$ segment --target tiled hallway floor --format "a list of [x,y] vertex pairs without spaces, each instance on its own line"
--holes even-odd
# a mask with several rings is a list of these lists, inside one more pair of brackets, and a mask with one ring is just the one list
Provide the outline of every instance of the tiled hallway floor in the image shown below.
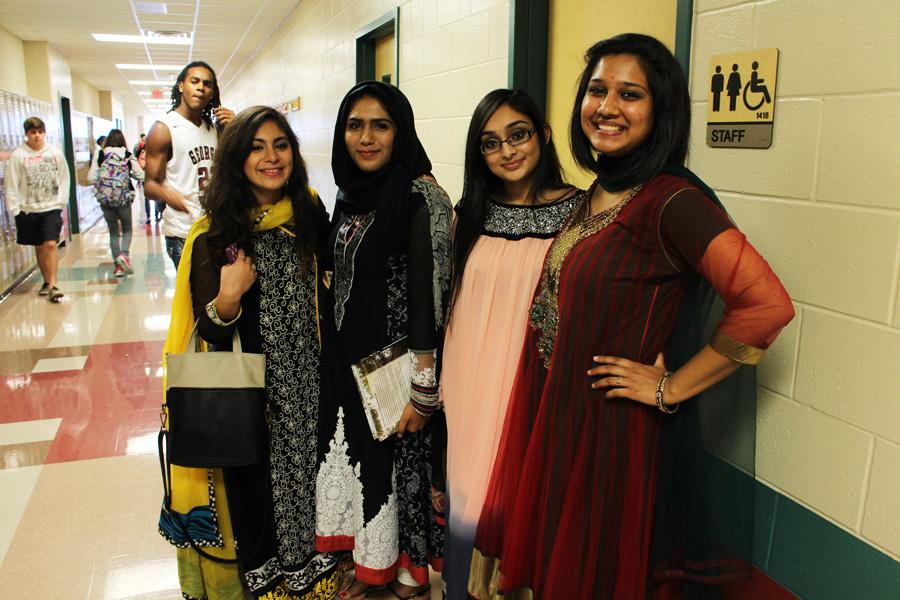
[[61,304],[52,304],[36,293],[42,281],[37,272],[0,304],[0,567],[1,597],[9,599],[179,599],[174,551],[155,531],[162,490],[155,444],[161,396],[161,351],[167,328],[175,272],[166,254],[159,228],[136,218],[131,253],[136,273],[119,281],[113,275],[106,228],[101,222],[73,240],[61,255],[59,285],[66,295]]
[[[162,492],[156,446],[162,388],[161,352],[168,326],[175,274],[158,227],[136,218],[131,253],[136,273],[119,281],[113,277],[106,226],[101,222],[73,240],[61,255],[59,284],[66,297],[57,305],[36,294],[42,282],[37,272],[0,304],[0,598],[7,600],[167,600],[180,598],[174,550],[157,533],[156,524]],[[439,578],[433,576],[434,598],[439,598]]]

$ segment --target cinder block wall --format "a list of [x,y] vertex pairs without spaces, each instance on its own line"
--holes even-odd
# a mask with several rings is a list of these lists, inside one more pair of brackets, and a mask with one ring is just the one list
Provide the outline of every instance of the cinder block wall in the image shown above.
[[[761,364],[757,470],[759,481],[884,555],[888,566],[900,557],[900,241],[900,11],[895,0],[862,0],[850,3],[833,0],[695,0],[690,86],[694,103],[690,166],[716,189],[739,225],[779,274],[794,300],[798,315]],[[767,150],[712,149],[705,145],[707,76],[711,55],[776,46],[780,51],[773,147]],[[770,536],[761,538],[770,553],[784,523],[774,518]],[[827,540],[807,540],[824,547],[807,551],[834,555]]]
[[336,192],[330,166],[333,127],[340,101],[355,81],[355,33],[396,6],[400,6],[399,41],[399,86],[411,100],[420,137],[434,165],[435,175],[455,202],[461,193],[465,134],[471,114],[480,98],[490,90],[506,86],[509,9],[508,0],[410,0],[403,2],[380,0],[303,0],[259,51],[257,57],[232,80],[222,82],[225,102],[236,109],[256,104],[271,104],[301,96],[301,109],[288,115],[301,140],[301,151],[309,169],[312,183],[330,208]]

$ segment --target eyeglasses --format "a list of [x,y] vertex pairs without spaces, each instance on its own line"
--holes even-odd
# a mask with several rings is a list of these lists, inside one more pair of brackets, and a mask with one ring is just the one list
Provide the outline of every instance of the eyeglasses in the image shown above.
[[510,147],[515,147],[523,145],[529,141],[536,134],[536,128],[527,129],[522,129],[516,130],[507,138],[503,140],[494,139],[490,139],[480,144],[479,148],[483,155],[493,154],[500,151],[503,143],[507,143]]

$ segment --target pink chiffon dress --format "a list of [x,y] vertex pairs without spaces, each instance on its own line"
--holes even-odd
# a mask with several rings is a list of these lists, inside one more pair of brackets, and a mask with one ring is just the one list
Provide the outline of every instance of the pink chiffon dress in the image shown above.
[[445,339],[441,380],[441,391],[447,423],[447,476],[449,511],[445,540],[444,575],[449,598],[465,597],[475,531],[498,446],[528,323],[528,314],[547,250],[555,236],[574,208],[583,202],[585,193],[579,190],[563,199],[541,205],[511,205],[494,202],[489,206],[484,227],[467,260],[459,294],[453,307]]

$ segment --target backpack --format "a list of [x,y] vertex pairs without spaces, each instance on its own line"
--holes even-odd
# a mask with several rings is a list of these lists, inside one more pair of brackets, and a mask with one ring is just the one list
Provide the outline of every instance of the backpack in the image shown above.
[[126,206],[134,200],[134,192],[130,188],[129,178],[130,174],[129,156],[120,156],[114,153],[110,153],[103,160],[99,168],[98,178],[94,184],[94,194],[101,206],[112,207]]

